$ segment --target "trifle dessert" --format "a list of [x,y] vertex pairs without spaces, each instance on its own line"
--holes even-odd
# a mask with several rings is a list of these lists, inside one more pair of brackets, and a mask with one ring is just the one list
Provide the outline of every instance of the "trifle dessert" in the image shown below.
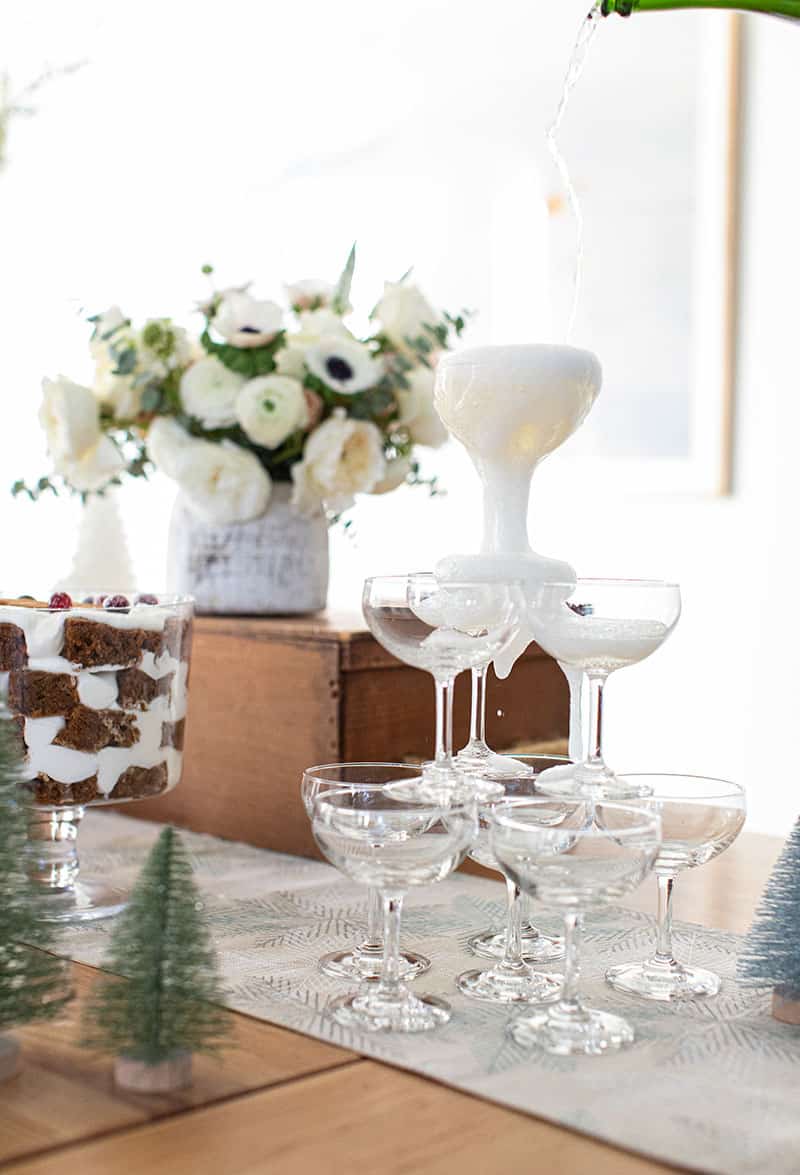
[[82,593],[79,599],[58,591],[48,601],[25,597],[0,599],[0,688],[17,726],[24,759],[23,778],[35,804],[52,808],[122,802],[158,795],[172,788],[180,779],[186,717],[193,602],[184,598],[139,594]]

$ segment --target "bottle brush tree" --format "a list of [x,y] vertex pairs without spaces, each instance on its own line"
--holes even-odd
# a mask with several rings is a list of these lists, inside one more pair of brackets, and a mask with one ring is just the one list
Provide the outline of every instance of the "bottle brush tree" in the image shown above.
[[202,917],[202,903],[192,876],[191,865],[178,832],[167,826],[150,852],[125,910],[118,917],[103,968],[113,974],[99,979],[84,1010],[83,1045],[154,1066],[185,1052],[214,1051],[227,1033],[227,1014],[217,1005],[222,997],[214,955]]
[[800,926],[800,820],[798,820],[771,874],[739,958],[738,970],[740,979],[774,988],[773,1015],[800,1023],[800,942],[797,931]]
[[68,964],[51,953],[55,938],[53,924],[43,919],[49,898],[30,881],[25,869],[25,862],[28,845],[28,821],[24,799],[20,788],[21,756],[19,730],[0,702],[0,1032],[9,1027],[57,1015],[70,996]]

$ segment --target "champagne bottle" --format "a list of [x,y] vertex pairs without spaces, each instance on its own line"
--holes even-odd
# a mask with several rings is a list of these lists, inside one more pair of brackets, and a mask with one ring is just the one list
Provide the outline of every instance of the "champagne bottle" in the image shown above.
[[750,12],[758,12],[800,20],[800,0],[603,0],[600,7],[603,17],[615,12],[622,16],[629,16],[635,12],[657,11],[687,9],[737,9]]

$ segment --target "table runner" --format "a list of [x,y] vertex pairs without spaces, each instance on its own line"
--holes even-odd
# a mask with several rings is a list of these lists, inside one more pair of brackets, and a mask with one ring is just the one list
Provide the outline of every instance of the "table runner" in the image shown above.
[[[686,1005],[664,1005],[623,997],[604,984],[603,973],[610,964],[643,957],[654,943],[654,918],[618,907],[587,918],[582,971],[586,1002],[624,1014],[634,1025],[638,1040],[627,1050],[600,1058],[562,1058],[519,1048],[505,1033],[506,1022],[519,1012],[467,1000],[454,988],[453,977],[476,962],[465,946],[469,937],[489,924],[502,925],[506,897],[502,883],[462,874],[408,895],[402,943],[429,955],[434,966],[414,987],[446,998],[454,1008],[451,1023],[432,1033],[404,1036],[362,1034],[341,1028],[323,1016],[327,1001],[347,986],[323,976],[315,965],[320,954],[354,944],[364,932],[365,891],[325,864],[192,833],[184,833],[222,970],[228,1008],[293,1029],[622,1147],[691,1169],[737,1175],[796,1175],[800,1161],[800,1028],[782,1025],[769,1016],[769,995],[737,984],[733,978],[740,935],[677,922],[674,937],[682,959],[718,970],[725,980],[719,997]],[[124,885],[131,884],[160,827],[114,814],[92,813],[84,824],[82,868]],[[62,952],[81,963],[99,965],[113,924],[105,921],[69,929],[62,938]],[[559,923],[544,916],[536,922],[554,931]]]

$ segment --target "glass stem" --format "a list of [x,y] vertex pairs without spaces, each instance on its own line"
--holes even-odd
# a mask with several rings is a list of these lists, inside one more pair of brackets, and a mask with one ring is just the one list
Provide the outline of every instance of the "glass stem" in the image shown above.
[[675,876],[658,875],[658,922],[657,949],[653,963],[663,966],[675,966],[672,942],[672,904]]
[[381,994],[385,997],[399,999],[405,990],[400,979],[400,927],[403,899],[403,895],[391,894],[383,894],[383,935],[384,949],[382,973],[380,982]]
[[359,945],[359,951],[373,955],[382,955],[383,951],[382,926],[383,913],[381,896],[378,890],[369,887],[367,898],[367,930],[366,939]]
[[503,958],[498,968],[503,971],[517,973],[526,969],[522,954],[521,932],[522,928],[522,914],[521,891],[510,879],[506,878],[508,902],[506,938]]
[[41,889],[56,892],[65,892],[74,889],[80,869],[76,843],[80,823],[85,813],[84,807],[71,807],[48,810],[30,809],[28,816],[28,844],[26,850],[25,870],[30,880]]
[[599,766],[604,766],[602,747],[602,724],[603,692],[607,675],[603,674],[588,674],[590,691],[589,718],[589,748],[588,761],[594,765]]
[[452,763],[453,717],[453,679],[437,679],[435,680],[436,694],[436,738],[435,763],[439,766],[449,767]]
[[584,759],[584,747],[582,709],[583,679],[584,675],[582,670],[559,664],[568,682],[570,697],[569,732],[568,757],[577,764]]
[[488,672],[488,665],[471,671],[472,684],[470,730],[470,745],[478,744],[485,745],[486,727],[486,688]]
[[584,1013],[578,993],[580,974],[580,953],[583,919],[582,912],[570,911],[564,915],[565,933],[565,947],[564,980],[561,997],[557,1006],[559,1015],[574,1018],[582,1017]]

